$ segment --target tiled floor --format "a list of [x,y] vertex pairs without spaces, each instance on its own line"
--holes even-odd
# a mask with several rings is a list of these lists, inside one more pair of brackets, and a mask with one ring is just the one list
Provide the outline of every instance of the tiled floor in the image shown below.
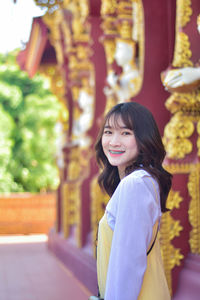
[[13,237],[0,237],[0,300],[87,300],[91,293],[74,277],[72,273],[57,260],[48,250],[46,246],[45,236],[39,236],[39,242],[37,235],[34,242],[34,236],[28,236],[26,237],[22,237],[20,242]]

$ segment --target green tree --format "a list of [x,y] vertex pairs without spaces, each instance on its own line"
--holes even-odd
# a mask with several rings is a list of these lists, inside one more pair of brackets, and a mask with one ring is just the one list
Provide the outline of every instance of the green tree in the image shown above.
[[57,188],[59,181],[58,169],[55,160],[57,134],[55,128],[61,109],[58,99],[51,93],[47,79],[39,74],[35,75],[32,79],[28,77],[27,73],[21,70],[15,62],[15,55],[9,54],[7,57],[0,54],[0,192],[20,192],[24,191],[31,192],[39,192],[44,190],[48,191]]

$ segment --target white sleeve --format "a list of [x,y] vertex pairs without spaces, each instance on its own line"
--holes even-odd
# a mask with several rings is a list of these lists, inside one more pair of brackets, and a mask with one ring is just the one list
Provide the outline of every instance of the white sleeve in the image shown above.
[[[121,181],[113,196],[116,200],[112,199],[114,209],[115,219],[114,229],[107,276],[105,296],[104,300],[136,300],[140,292],[147,263],[147,252],[152,236],[153,226],[161,214],[159,205],[156,200],[155,191],[152,181],[148,178],[134,178],[129,176]],[[112,204],[108,209],[108,213],[114,214],[112,213]]]

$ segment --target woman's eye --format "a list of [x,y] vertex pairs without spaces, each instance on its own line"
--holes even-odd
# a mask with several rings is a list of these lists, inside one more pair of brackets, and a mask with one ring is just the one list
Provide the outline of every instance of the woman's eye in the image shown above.
[[121,133],[124,135],[131,135],[131,132],[129,131],[125,131]]
[[109,130],[105,130],[104,133],[104,134],[108,135],[113,133]]

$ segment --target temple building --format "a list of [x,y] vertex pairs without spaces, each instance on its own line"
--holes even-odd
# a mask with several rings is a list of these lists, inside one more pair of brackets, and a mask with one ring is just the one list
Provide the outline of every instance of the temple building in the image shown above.
[[[109,197],[102,193],[96,182],[99,172],[94,155],[94,144],[102,118],[109,108],[118,103],[129,101],[139,102],[151,110],[159,126],[167,152],[165,166],[173,175],[173,184],[168,199],[167,206],[171,210],[163,215],[160,236],[163,260],[168,284],[174,300],[197,299],[192,297],[200,288],[200,163],[200,77],[190,84],[182,84],[181,88],[171,87],[168,80],[173,71],[189,67],[191,72],[199,68],[200,56],[200,0],[162,0],[156,1],[140,0],[65,0],[45,1],[35,0],[36,4],[49,8],[43,17],[34,18],[30,38],[25,50],[20,52],[17,59],[21,69],[26,70],[31,78],[38,70],[50,78],[52,90],[63,104],[68,112],[68,120],[61,120],[62,126],[63,140],[60,146],[60,155],[58,162],[60,173],[60,185],[57,192],[57,217],[55,226],[49,234],[48,247],[74,274],[90,291],[96,294],[97,287],[95,255],[97,226]],[[183,293],[190,296],[190,298],[184,298]]]

